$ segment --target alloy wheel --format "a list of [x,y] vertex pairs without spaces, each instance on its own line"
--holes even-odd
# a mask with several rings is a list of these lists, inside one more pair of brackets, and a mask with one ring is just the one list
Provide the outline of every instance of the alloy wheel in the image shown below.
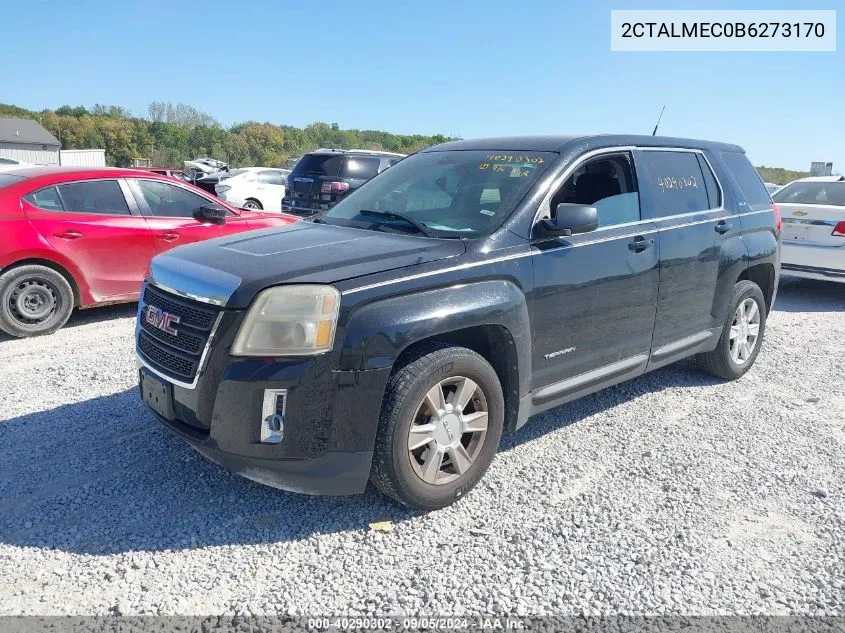
[[748,362],[757,344],[759,336],[761,314],[757,302],[749,296],[741,302],[736,310],[730,330],[729,340],[731,357],[734,363],[741,366]]
[[415,473],[426,483],[436,485],[449,483],[467,472],[481,451],[487,433],[488,423],[488,407],[486,397],[477,383],[463,376],[456,376],[442,380],[428,391],[418,406],[408,434],[408,450],[411,464]]

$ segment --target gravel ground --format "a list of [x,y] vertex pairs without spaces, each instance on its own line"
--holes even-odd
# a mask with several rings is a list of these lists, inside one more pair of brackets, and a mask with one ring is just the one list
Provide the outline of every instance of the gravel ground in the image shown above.
[[[798,280],[783,282],[757,365],[741,381],[720,385],[685,362],[544,414],[506,440],[482,484],[456,506],[424,516],[413,515],[371,492],[361,497],[314,498],[276,491],[226,473],[162,429],[145,410],[136,394],[132,338],[134,307],[115,307],[79,314],[58,334],[41,339],[0,341],[0,614],[440,614],[750,614],[844,614],[845,606],[845,499],[841,479],[845,466],[845,286]],[[391,520],[392,532],[375,531],[370,522]]]

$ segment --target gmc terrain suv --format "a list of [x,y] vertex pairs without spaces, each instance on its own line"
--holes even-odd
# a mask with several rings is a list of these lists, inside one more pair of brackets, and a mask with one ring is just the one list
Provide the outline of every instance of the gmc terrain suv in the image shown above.
[[404,158],[404,154],[367,150],[346,150],[321,149],[306,154],[297,162],[288,178],[288,184],[282,203],[282,211],[293,214],[310,216],[329,209],[347,195],[381,172]]
[[471,490],[491,464],[503,432],[517,431],[532,415],[695,354],[706,372],[727,380],[740,378],[757,359],[779,278],[780,217],[763,183],[739,146],[674,138],[615,136],[505,138],[451,142],[414,154],[379,175],[326,212],[296,224],[186,246],[155,257],[143,291],[136,331],[141,394],[160,421],[212,460],[251,479],[285,489],[309,493],[360,493],[370,481],[386,494],[411,507],[426,510],[448,505]]

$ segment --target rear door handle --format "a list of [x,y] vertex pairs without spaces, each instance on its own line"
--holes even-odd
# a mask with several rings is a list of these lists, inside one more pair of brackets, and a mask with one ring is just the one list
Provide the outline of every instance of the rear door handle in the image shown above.
[[73,230],[67,230],[65,231],[55,232],[54,236],[64,239],[71,240],[77,239],[83,237],[83,233]]
[[732,227],[732,224],[727,222],[724,220],[719,220],[715,227],[716,232],[723,234],[727,233]]
[[655,240],[651,238],[647,239],[641,236],[636,236],[628,245],[629,250],[638,253],[643,252],[655,244]]
[[167,242],[171,242],[176,240],[180,237],[178,233],[167,233],[159,234],[159,237],[163,240]]

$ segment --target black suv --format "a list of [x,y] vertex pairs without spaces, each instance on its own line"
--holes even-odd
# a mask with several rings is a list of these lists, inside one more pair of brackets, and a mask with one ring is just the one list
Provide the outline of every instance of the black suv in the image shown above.
[[443,507],[469,492],[490,465],[504,432],[517,431],[532,415],[695,354],[705,371],[729,381],[741,377],[757,359],[779,278],[780,218],[763,183],[739,146],[674,138],[609,136],[507,138],[451,142],[409,156],[324,213],[292,225],[185,246],[155,257],[143,291],[136,331],[141,394],[160,421],[217,463],[262,483],[304,493],[361,493],[369,480],[391,497],[419,510]]
[[288,179],[288,185],[282,203],[283,212],[305,216],[309,216],[329,209],[344,197],[381,172],[404,158],[404,154],[366,150],[344,150],[320,149],[305,155],[298,161]]

